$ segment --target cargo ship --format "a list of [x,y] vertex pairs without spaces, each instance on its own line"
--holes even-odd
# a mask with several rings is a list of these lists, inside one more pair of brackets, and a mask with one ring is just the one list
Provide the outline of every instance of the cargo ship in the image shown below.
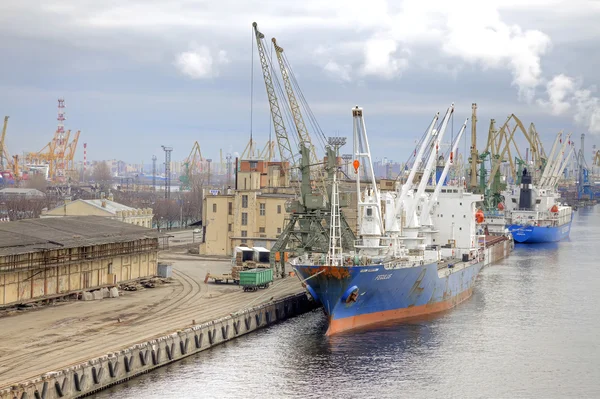
[[[483,196],[467,192],[460,186],[449,186],[444,184],[453,157],[451,153],[437,184],[431,167],[439,158],[438,149],[454,106],[448,109],[439,129],[435,129],[440,114],[435,116],[423,138],[418,153],[405,183],[388,192],[380,192],[375,180],[362,109],[353,108],[355,159],[354,163],[357,195],[358,223],[357,232],[359,237],[352,252],[344,252],[341,247],[337,182],[333,179],[329,253],[325,255],[304,254],[291,262],[309,294],[322,305],[329,320],[327,336],[380,322],[405,319],[447,310],[455,306],[471,296],[476,279],[483,266],[507,255],[513,247],[510,235],[486,236],[483,232],[484,215],[475,205],[483,201]],[[467,124],[466,120],[450,151],[454,152]],[[417,170],[421,175],[420,182],[414,183]]]
[[560,204],[560,193],[554,188],[538,188],[532,184],[532,177],[525,168],[522,173],[520,188],[514,189],[504,195],[507,203],[506,215],[507,227],[512,234],[516,243],[543,243],[560,241],[569,237],[573,215],[572,207]]

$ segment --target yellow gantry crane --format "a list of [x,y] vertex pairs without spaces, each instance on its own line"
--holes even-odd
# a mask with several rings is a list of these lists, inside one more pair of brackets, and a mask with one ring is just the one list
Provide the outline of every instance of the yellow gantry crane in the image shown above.
[[67,176],[73,179],[76,178],[77,171],[76,171],[74,163],[74,158],[80,134],[80,131],[77,131],[73,140],[67,146],[64,158],[66,164],[65,168],[65,172]]
[[4,160],[6,159],[8,164],[9,162],[10,164],[10,158],[11,157],[7,156],[7,153],[5,145],[5,140],[9,116],[5,116],[4,118],[4,122],[1,136],[0,141],[0,171],[4,171],[5,169],[5,165]]

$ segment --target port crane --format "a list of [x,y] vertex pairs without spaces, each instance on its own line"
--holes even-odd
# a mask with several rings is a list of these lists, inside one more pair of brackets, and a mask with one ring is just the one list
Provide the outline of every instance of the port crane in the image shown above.
[[[271,264],[281,275],[285,275],[285,252],[293,252],[299,255],[317,253],[327,254],[329,249],[331,214],[330,200],[331,188],[327,194],[314,192],[311,180],[311,167],[316,166],[316,155],[301,112],[290,76],[293,76],[290,66],[283,57],[283,49],[273,40],[284,79],[287,95],[296,128],[299,157],[297,157],[292,149],[276,91],[282,92],[279,82],[271,73],[272,63],[265,50],[264,43],[264,34],[259,31],[255,21],[253,28],[266,89],[277,143],[285,173],[292,177],[290,171],[300,171],[301,179],[298,198],[285,205],[290,218],[271,250]],[[327,177],[322,176],[323,186],[326,186],[324,179],[333,180],[333,174],[337,173],[337,153],[345,141],[334,138],[329,141],[330,145],[327,149]],[[346,248],[353,247],[355,236],[342,214],[340,218],[342,245]],[[305,97],[299,92],[299,98]],[[300,90],[296,84],[296,90]]]
[[520,171],[526,163],[528,156],[523,156],[521,149],[516,141],[517,133],[527,141],[531,155],[531,168],[535,176],[539,177],[544,169],[548,158],[537,131],[533,122],[527,130],[521,120],[514,114],[509,115],[500,128],[496,128],[496,120],[491,118],[485,150],[478,154],[476,147],[476,126],[477,118],[476,114],[477,106],[473,103],[470,164],[470,187],[472,191],[484,194],[485,198],[485,207],[492,210],[503,200],[501,192],[506,188],[506,183],[502,178],[501,167],[506,167],[505,174],[512,182],[517,183],[520,178]]
[[276,93],[271,73],[272,67],[267,55],[263,44],[264,34],[259,31],[255,21],[253,27],[260,63],[269,103],[270,110],[277,143],[284,172],[289,179],[289,168],[297,164],[287,132],[278,99]]
[[5,140],[7,129],[7,127],[9,116],[5,116],[4,119],[3,127],[0,140],[0,171],[4,171],[5,170],[5,166],[4,162],[5,158],[7,160],[11,158],[6,156]]
[[179,179],[181,183],[181,190],[189,190],[194,179],[200,176],[204,169],[204,164],[206,161],[202,156],[201,150],[198,141],[195,141],[190,152],[188,156],[183,163],[184,169],[184,173]]

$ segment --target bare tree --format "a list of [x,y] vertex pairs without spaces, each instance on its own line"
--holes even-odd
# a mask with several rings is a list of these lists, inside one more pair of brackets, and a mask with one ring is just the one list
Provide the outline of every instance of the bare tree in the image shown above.
[[96,163],[93,169],[92,175],[92,179],[101,186],[103,190],[110,186],[110,183],[112,179],[112,174],[110,169],[108,165],[105,161]]
[[41,212],[46,206],[46,202],[45,198],[26,198],[22,196],[16,196],[12,197],[4,198],[1,204],[2,210],[2,214],[8,216],[10,221],[26,219],[37,218],[40,216]]

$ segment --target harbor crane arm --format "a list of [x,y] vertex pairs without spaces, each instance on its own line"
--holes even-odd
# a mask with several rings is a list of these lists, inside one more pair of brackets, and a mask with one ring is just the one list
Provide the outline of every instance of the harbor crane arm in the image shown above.
[[476,115],[477,108],[477,104],[472,102],[472,108],[471,131],[471,145],[470,178],[470,186],[471,190],[475,190],[477,187],[477,165],[479,161],[479,155],[477,151],[476,136],[477,113]]
[[[569,133],[566,138],[566,139],[562,144],[562,146],[558,154],[552,159],[551,159],[549,164],[552,168],[550,171],[549,177],[543,186],[548,187],[554,187],[558,181],[562,170],[561,167],[563,163],[563,159],[567,145],[571,143],[570,138],[572,133]],[[574,147],[573,145],[572,148],[567,159],[569,158]]]
[[540,186],[543,186],[546,181],[550,176],[550,170],[553,165],[552,164],[558,144],[562,139],[562,131],[557,134],[557,135],[553,143],[553,145],[548,159],[547,160],[546,166],[545,166],[541,177],[539,183]]
[[[282,165],[287,162],[291,168],[297,166],[295,160],[294,153],[292,150],[282,115],[278,100],[276,95],[270,70],[269,62],[263,44],[264,35],[259,30],[255,21],[253,27],[264,80],[268,98],[273,123],[277,142],[281,158]],[[290,172],[285,171],[286,175]]]
[[560,166],[557,170],[556,172],[550,179],[548,186],[553,188],[557,185],[563,170],[566,168],[571,156],[574,151],[574,146],[571,146],[569,153],[565,159],[561,162]]
[[318,163],[315,147],[312,143],[308,132],[295,94],[289,77],[288,70],[283,55],[284,49],[278,45],[275,38],[271,38],[274,45],[282,77],[284,81],[284,85],[292,113],[293,118],[296,128],[300,143],[309,148],[310,154],[310,162],[314,165]]
[[[4,162],[5,156],[5,138],[7,129],[7,125],[9,117],[10,116],[5,116],[4,118],[4,122],[1,136],[0,141],[0,170],[4,170],[5,166]],[[9,159],[7,157],[7,163],[9,163]]]
[[[520,159],[522,159],[518,146],[514,139],[517,129],[521,131],[527,140],[530,146],[533,159],[537,161],[537,155],[540,149],[536,149],[536,145],[519,119],[512,113],[497,132],[492,130],[493,126],[493,120],[490,126],[490,132],[488,138],[488,146],[486,149],[491,151],[493,162],[493,166],[490,172],[487,187],[491,187],[494,181],[495,176],[507,154],[511,157],[509,161],[511,165],[511,172],[514,178],[516,174],[510,151],[510,144],[512,143]],[[509,124],[512,119],[515,123],[515,127],[511,129]]]

